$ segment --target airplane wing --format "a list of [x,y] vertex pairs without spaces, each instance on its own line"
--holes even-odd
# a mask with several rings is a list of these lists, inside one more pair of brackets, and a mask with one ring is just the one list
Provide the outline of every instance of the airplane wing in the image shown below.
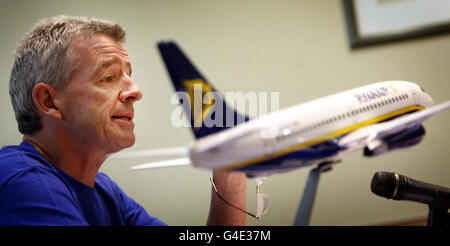
[[423,110],[419,111],[382,123],[367,126],[353,132],[340,139],[338,143],[341,147],[348,149],[350,151],[358,149],[363,145],[370,147],[376,144],[379,139],[398,133],[402,131],[416,126],[420,124],[427,119],[432,116],[432,115],[450,108],[450,100],[441,104],[430,107]]

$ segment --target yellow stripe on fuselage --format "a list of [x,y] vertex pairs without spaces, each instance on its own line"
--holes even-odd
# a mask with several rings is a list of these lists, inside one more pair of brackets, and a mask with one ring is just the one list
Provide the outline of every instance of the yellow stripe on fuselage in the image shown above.
[[238,163],[224,169],[233,169],[240,168],[272,159],[309,147],[328,140],[348,133],[362,127],[373,124],[413,111],[418,110],[423,110],[424,107],[417,105],[412,105],[386,114],[381,116],[376,117],[336,131],[322,136],[318,138],[296,145],[289,147],[265,156],[262,156]]

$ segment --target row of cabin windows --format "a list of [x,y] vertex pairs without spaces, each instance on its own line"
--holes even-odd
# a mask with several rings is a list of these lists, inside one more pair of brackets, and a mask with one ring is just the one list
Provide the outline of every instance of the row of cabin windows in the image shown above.
[[296,136],[315,129],[326,125],[332,123],[351,117],[355,116],[359,114],[373,110],[382,107],[401,101],[408,99],[408,94],[403,94],[398,96],[391,98],[362,107],[333,117],[327,118],[327,119],[292,132],[286,135],[280,135],[276,137],[276,141],[282,140],[288,137]]

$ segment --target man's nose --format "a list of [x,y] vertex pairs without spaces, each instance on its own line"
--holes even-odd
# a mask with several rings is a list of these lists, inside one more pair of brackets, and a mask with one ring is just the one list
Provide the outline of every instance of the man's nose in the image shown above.
[[143,95],[142,91],[140,89],[131,79],[132,78],[128,78],[126,82],[126,86],[124,88],[121,92],[119,96],[119,100],[124,103],[130,102],[133,103],[141,99]]

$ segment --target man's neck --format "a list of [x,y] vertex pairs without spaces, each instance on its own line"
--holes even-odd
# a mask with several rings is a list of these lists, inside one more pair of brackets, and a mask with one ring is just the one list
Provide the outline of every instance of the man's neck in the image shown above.
[[24,135],[23,140],[29,143],[48,161],[54,166],[58,168],[73,178],[89,187],[93,188],[95,183],[95,179],[102,163],[106,160],[107,154],[99,151],[91,151],[95,149],[85,144],[74,144],[73,141],[68,141],[62,136],[54,137],[58,134],[46,134],[39,132],[31,136],[27,135]]

